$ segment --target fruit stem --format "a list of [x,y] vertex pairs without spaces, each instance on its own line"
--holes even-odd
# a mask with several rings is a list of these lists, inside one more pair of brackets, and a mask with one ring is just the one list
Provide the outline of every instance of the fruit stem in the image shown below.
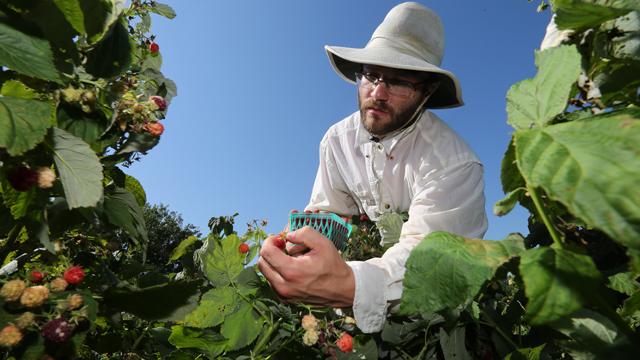
[[539,216],[542,220],[550,235],[554,243],[551,247],[559,248],[559,249],[563,248],[563,244],[560,236],[547,215],[544,210],[541,199],[539,195],[534,187],[528,185],[527,190],[531,196]]

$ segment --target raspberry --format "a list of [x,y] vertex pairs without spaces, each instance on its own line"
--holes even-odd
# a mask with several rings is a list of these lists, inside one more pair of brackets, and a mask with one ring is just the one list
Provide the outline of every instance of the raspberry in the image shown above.
[[318,322],[314,315],[310,314],[303,316],[301,323],[302,328],[308,331],[313,329],[317,329],[318,325]]
[[285,232],[281,232],[273,241],[274,245],[279,248],[281,249],[285,249],[286,245],[286,234]]
[[6,301],[15,301],[19,299],[23,292],[26,288],[26,284],[21,280],[17,279],[15,280],[11,280],[4,284],[0,290],[0,296]]
[[37,172],[31,169],[24,166],[20,166],[9,171],[7,175],[7,178],[12,187],[16,190],[22,192],[27,191],[38,183],[38,176]]
[[14,322],[17,327],[21,329],[24,329],[34,324],[36,320],[36,317],[34,313],[30,312],[25,312],[22,314],[17,318],[16,318]]
[[294,214],[300,212],[298,210],[294,209],[289,212],[292,214]]
[[29,276],[31,282],[34,283],[39,283],[43,280],[44,276],[44,275],[42,272],[35,270],[31,272]]
[[159,45],[157,43],[153,42],[152,41],[149,45],[149,51],[153,54],[154,54],[158,53],[159,49]]
[[42,327],[41,334],[46,340],[56,343],[63,343],[67,341],[72,335],[74,329],[69,322],[62,318],[57,318],[48,322]]
[[37,174],[37,184],[39,188],[46,189],[53,187],[53,184],[56,179],[56,175],[54,171],[47,167],[40,167],[36,170]]
[[24,306],[29,308],[33,308],[41,306],[49,297],[49,289],[41,285],[33,286],[25,289],[20,298],[20,303]]
[[161,96],[153,95],[154,96],[150,96],[148,100],[151,104],[155,105],[156,108],[152,110],[154,110],[165,111],[167,106],[165,99]]
[[15,345],[19,344],[23,337],[22,333],[19,328],[12,324],[8,324],[0,332],[0,346],[9,347],[15,346]]
[[341,336],[336,342],[336,344],[341,351],[344,352],[351,352],[353,349],[353,340],[352,336],[345,332]]
[[240,253],[245,254],[248,252],[249,252],[249,245],[245,243],[243,243],[239,245],[238,250]]
[[145,125],[145,130],[153,136],[156,137],[160,136],[164,131],[164,126],[160,123],[157,122],[153,123],[149,123]]
[[67,281],[62,278],[56,278],[50,282],[50,288],[52,292],[60,292],[65,291],[68,285]]
[[303,336],[303,343],[308,346],[311,346],[317,343],[319,338],[318,332],[315,329],[306,330]]
[[70,310],[74,310],[80,308],[83,304],[83,296],[79,294],[73,294],[67,297],[68,309]]
[[369,217],[365,214],[361,214],[360,217],[360,221],[363,222],[368,221],[369,219]]
[[72,266],[65,271],[63,275],[65,281],[69,284],[73,285],[77,285],[81,283],[83,281],[85,274],[83,270],[80,266]]

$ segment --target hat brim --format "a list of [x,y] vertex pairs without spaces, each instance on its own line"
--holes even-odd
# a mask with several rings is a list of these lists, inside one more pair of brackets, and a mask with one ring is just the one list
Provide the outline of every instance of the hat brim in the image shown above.
[[363,49],[331,46],[324,46],[333,69],[345,80],[352,83],[356,83],[355,73],[362,70],[362,64],[367,64],[388,67],[398,69],[428,72],[437,75],[440,85],[434,94],[426,102],[425,107],[434,109],[459,107],[464,104],[458,79],[450,72],[418,58],[399,52],[390,52],[388,48],[378,47],[368,47]]

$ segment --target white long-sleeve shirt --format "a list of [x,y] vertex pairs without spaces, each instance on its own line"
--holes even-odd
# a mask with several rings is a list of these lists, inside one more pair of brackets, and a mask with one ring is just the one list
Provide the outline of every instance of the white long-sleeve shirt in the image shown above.
[[382,257],[361,261],[348,262],[355,276],[355,294],[353,310],[357,325],[364,332],[376,332],[382,329],[389,306],[401,298],[405,264],[411,250],[430,232],[441,230],[467,237],[482,238],[487,228],[483,187],[483,168],[477,157],[466,143],[458,135],[433,113],[425,111],[419,120],[406,129],[387,136],[379,142],[369,140],[370,135],[361,124],[359,111],[354,113],[331,127],[320,142],[320,161],[310,201],[305,210],[322,210],[345,215],[366,214],[375,222],[383,212],[409,212],[409,218],[402,228],[400,240],[385,252]]

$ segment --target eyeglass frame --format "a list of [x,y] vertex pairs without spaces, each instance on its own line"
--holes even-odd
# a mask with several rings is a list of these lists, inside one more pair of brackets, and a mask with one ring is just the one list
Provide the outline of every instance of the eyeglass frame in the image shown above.
[[400,97],[410,97],[411,93],[402,94],[397,92],[399,86],[413,92],[419,91],[419,86],[424,85],[427,81],[414,82],[392,78],[390,79],[383,79],[383,75],[378,74],[374,72],[357,72],[355,72],[357,86],[362,88],[363,84],[362,80],[364,77],[370,85],[369,91],[373,91],[380,83],[385,83],[387,91],[391,94]]

